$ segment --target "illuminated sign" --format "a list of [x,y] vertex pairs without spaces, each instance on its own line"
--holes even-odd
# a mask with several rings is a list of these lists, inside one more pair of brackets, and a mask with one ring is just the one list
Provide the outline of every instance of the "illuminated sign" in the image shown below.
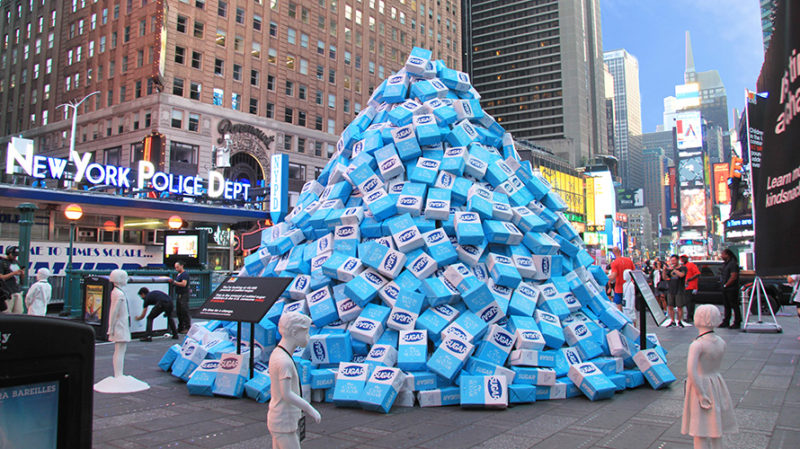
[[593,183],[594,201],[594,215],[591,222],[587,216],[588,224],[601,225],[605,225],[605,220],[607,215],[614,216],[616,212],[616,195],[610,171],[601,171],[597,172],[586,173],[591,178],[586,180],[586,184]]
[[718,204],[730,204],[730,192],[727,183],[729,172],[729,164],[725,163],[715,163],[713,166],[713,180],[715,203]]
[[[195,197],[206,195],[211,198],[223,198],[227,200],[248,201],[250,185],[242,182],[226,180],[222,174],[212,170],[208,172],[208,182],[199,176],[178,175],[157,171],[154,164],[146,160],[139,161],[135,172],[129,167],[121,167],[91,162],[91,153],[78,154],[76,151],[72,156],[75,172],[72,180],[79,183],[85,181],[93,185],[114,187],[127,190],[132,189],[132,182],[139,191],[150,186],[156,191],[179,195]],[[60,180],[66,178],[68,161],[65,159],[34,155],[33,141],[25,139],[13,138],[8,147],[6,161],[6,174],[15,174],[17,165],[27,175],[37,179],[51,179]]]
[[583,178],[565,173],[551,168],[542,166],[537,167],[543,176],[552,186],[567,204],[567,211],[576,214],[584,215],[585,211],[585,199]]
[[676,122],[677,149],[702,148],[702,130],[701,115],[699,111],[691,111],[678,114]]
[[706,201],[704,189],[680,189],[680,218],[682,228],[702,227],[706,227]]
[[274,154],[271,159],[270,182],[270,212],[273,222],[278,222],[285,216],[288,211],[288,176],[289,156],[285,154]]
[[675,95],[676,99],[675,108],[679,110],[684,109],[692,108],[700,106],[700,100],[699,83],[687,83],[689,84],[677,85],[675,87]]

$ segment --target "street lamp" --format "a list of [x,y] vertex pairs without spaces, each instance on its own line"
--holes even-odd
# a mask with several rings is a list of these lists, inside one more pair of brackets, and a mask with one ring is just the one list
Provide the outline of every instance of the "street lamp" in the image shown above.
[[102,92],[96,91],[87,95],[77,102],[73,100],[68,103],[58,105],[57,107],[71,108],[73,109],[72,119],[71,126],[71,134],[69,152],[68,158],[68,162],[73,162],[73,159],[75,151],[76,134],[77,116],[77,110],[79,106],[89,98]]
[[82,216],[83,212],[81,206],[77,204],[71,204],[66,207],[64,213],[65,217],[70,221],[69,246],[68,253],[68,262],[65,270],[66,276],[65,280],[64,309],[62,312],[62,316],[67,316],[71,315],[71,305],[70,297],[71,277],[70,272],[72,268],[73,246],[76,223]]
[[179,229],[183,226],[183,221],[181,217],[177,215],[174,215],[169,217],[168,222],[168,227],[174,230]]

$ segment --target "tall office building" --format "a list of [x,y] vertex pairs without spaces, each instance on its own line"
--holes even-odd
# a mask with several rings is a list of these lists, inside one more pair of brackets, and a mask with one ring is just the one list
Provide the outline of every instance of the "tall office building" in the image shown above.
[[[306,180],[314,179],[325,163],[343,128],[362,110],[377,84],[403,65],[410,49],[416,45],[433,50],[433,56],[452,67],[461,67],[460,4],[455,1],[386,2],[382,0],[343,2],[332,0],[257,0],[236,2],[228,0],[75,0],[71,1],[1,2],[0,33],[8,37],[0,53],[4,71],[0,75],[0,107],[7,113],[0,125],[6,138],[19,134],[35,140],[36,153],[65,156],[69,145],[70,118],[56,106],[98,92],[78,107],[77,152],[91,152],[97,162],[128,167],[143,159],[170,173],[188,175],[213,168],[212,146],[231,148],[231,166],[224,173],[231,179],[246,179],[255,184],[268,180],[271,154],[290,153],[290,191],[297,191]],[[154,135],[156,145],[145,147],[143,138]]]
[[603,63],[604,81],[605,109],[606,113],[607,147],[611,151],[614,149],[615,135],[614,127],[616,122],[615,118],[614,103],[614,79],[609,70],[608,65]]
[[464,0],[464,48],[465,70],[470,73],[473,84],[482,95],[481,104],[507,130],[516,138],[531,141],[550,150],[575,166],[582,165],[593,156],[608,153],[602,59],[602,38],[600,24],[600,9],[597,0]]
[[777,6],[777,0],[760,0],[760,12],[762,31],[762,36],[764,51],[766,53],[774,28],[774,12]]
[[622,180],[622,184],[625,189],[636,189],[643,187],[642,164],[642,152],[641,141],[638,137],[642,134],[641,115],[641,107],[639,81],[639,69],[638,60],[624,49],[604,52],[604,59],[614,80],[615,138],[614,154],[619,160],[619,173]]
[[667,215],[667,207],[664,187],[669,166],[671,162],[671,158],[667,153],[667,149],[658,146],[652,147],[645,146],[643,152],[644,180],[644,201],[645,207],[649,210],[652,221],[653,231],[657,231],[659,222],[661,223],[662,229],[666,228],[668,216]]

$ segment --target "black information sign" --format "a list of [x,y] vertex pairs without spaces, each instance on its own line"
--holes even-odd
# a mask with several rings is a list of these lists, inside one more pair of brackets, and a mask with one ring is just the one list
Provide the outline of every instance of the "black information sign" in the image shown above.
[[657,325],[661,325],[666,319],[666,318],[659,304],[642,271],[638,270],[635,270],[631,272],[637,288],[642,295],[651,314]]
[[283,277],[278,278],[272,277],[228,277],[212,294],[201,307],[198,317],[219,320],[258,323],[276,301],[291,282],[293,278]]

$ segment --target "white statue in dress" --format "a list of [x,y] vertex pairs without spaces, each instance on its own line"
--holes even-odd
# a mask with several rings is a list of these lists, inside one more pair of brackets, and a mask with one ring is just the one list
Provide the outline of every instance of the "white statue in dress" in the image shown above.
[[292,355],[297,347],[305,347],[308,343],[311,320],[308,316],[294,312],[283,314],[279,320],[278,329],[282,338],[271,355],[269,361],[269,369],[271,397],[267,420],[268,428],[272,437],[272,449],[300,449],[300,441],[298,430],[299,426],[304,429],[303,412],[319,424],[322,415],[307,401],[303,398],[298,371],[293,360]]
[[739,431],[734,416],[732,401],[726,384],[720,372],[720,366],[726,347],[726,342],[714,333],[714,329],[722,322],[719,310],[716,306],[707,304],[697,307],[694,316],[694,324],[699,334],[689,348],[687,364],[687,377],[681,433],[694,437],[694,449],[722,449],[722,435]]

